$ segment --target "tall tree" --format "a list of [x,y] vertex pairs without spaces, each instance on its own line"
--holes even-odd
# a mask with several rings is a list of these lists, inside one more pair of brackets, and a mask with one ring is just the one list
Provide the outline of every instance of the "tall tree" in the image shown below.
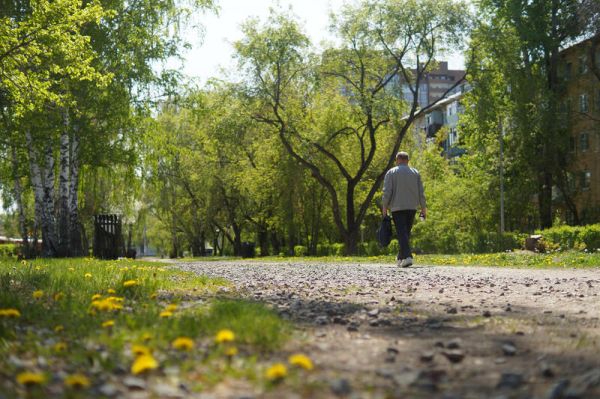
[[[468,25],[466,6],[458,2],[393,0],[368,2],[346,7],[333,19],[333,28],[342,43],[339,47],[325,50],[320,58],[309,52],[309,41],[293,20],[282,14],[273,14],[266,25],[260,26],[257,20],[250,20],[244,27],[245,38],[236,43],[238,58],[244,70],[249,94],[262,104],[254,118],[271,128],[292,158],[309,171],[311,175],[328,193],[334,222],[349,254],[356,254],[361,225],[388,168],[392,166],[395,155],[414,120],[430,107],[419,108],[418,99],[424,77],[435,65],[435,60],[448,48],[459,45]],[[399,94],[399,82],[411,92],[411,98],[403,100]]]

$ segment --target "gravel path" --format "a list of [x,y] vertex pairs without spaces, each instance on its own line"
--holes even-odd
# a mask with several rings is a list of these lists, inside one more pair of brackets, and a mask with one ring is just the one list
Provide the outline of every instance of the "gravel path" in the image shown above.
[[[274,392],[254,394],[263,397],[443,398],[600,398],[600,269],[574,270],[542,270],[472,267],[441,267],[417,266],[405,269],[379,264],[323,264],[294,262],[268,263],[236,261],[216,262],[177,263],[178,268],[210,276],[225,278],[235,284],[235,295],[271,304],[284,317],[293,321],[299,333],[285,351],[303,350],[314,359],[318,370],[306,383],[309,388],[296,393],[281,389]],[[226,390],[218,396],[240,398],[240,393]]]

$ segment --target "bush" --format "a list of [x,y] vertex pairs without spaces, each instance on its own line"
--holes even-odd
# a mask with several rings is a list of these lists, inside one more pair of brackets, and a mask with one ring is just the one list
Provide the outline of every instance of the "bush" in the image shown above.
[[328,256],[332,254],[332,247],[328,244],[317,244],[317,256]]
[[375,241],[371,241],[367,243],[366,250],[366,255],[369,256],[378,256],[382,254],[382,249],[379,244]]
[[345,244],[343,243],[335,243],[331,245],[332,249],[332,255],[339,256],[344,256],[345,254]]
[[393,239],[390,243],[387,248],[387,254],[396,256],[398,254],[399,250],[399,244],[397,239]]
[[570,249],[581,250],[586,249],[590,251],[595,251],[600,249],[600,224],[592,224],[594,225],[580,226],[559,226],[535,232],[543,236],[545,242],[550,244],[553,247],[557,247],[561,250],[566,250]]
[[307,246],[297,245],[295,246],[294,247],[294,256],[298,257],[302,257],[307,255],[308,251]]
[[0,258],[8,258],[19,255],[18,254],[18,249],[16,245],[14,244],[0,244]]

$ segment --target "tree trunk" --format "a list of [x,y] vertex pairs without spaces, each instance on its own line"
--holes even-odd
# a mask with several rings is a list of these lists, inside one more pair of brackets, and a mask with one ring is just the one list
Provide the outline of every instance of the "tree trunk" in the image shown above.
[[551,173],[546,171],[541,174],[539,180],[539,190],[538,199],[540,218],[540,225],[542,229],[544,229],[552,227],[552,177]]
[[79,146],[79,138],[77,135],[77,129],[74,129],[74,134],[71,140],[71,144],[70,157],[71,155],[70,166],[69,195],[68,207],[69,223],[69,234],[70,250],[71,256],[84,256],[88,248],[83,246],[82,237],[82,227],[79,220],[78,207],[78,198],[79,176],[80,167]]
[[233,246],[234,252],[234,256],[241,256],[242,252],[241,247],[242,247],[241,238],[241,229],[239,225],[235,223],[232,226],[234,234]]
[[25,258],[29,258],[32,254],[29,246],[26,219],[22,199],[22,188],[18,168],[18,161],[16,147],[12,146],[12,164],[13,170],[14,192],[17,207],[19,231],[23,241],[22,250],[22,254]]
[[359,238],[359,225],[350,225],[343,239],[345,246],[345,254],[350,256],[357,254]]
[[63,127],[60,138],[60,152],[59,159],[60,165],[58,195],[59,193],[57,208],[57,232],[58,238],[56,250],[56,255],[60,257],[65,257],[70,256],[69,246],[70,242],[69,232],[70,228],[69,211],[69,185],[70,163],[70,150],[69,129],[70,123],[68,109],[63,112]]
[[258,240],[261,253],[261,257],[264,256],[268,256],[269,254],[268,233],[267,228],[261,225],[259,228],[257,235],[258,235]]

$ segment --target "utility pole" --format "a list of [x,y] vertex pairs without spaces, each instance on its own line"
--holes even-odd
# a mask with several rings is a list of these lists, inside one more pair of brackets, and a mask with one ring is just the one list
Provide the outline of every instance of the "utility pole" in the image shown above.
[[503,146],[504,130],[504,126],[502,122],[502,117],[500,117],[499,122],[499,137],[500,159],[500,166],[499,164],[500,170],[500,232],[502,235],[505,231],[504,204],[504,178],[503,155]]

